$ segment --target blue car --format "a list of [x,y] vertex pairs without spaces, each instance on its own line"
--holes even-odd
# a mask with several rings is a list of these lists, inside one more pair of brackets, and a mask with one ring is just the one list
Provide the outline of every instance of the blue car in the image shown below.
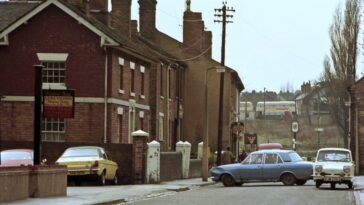
[[214,181],[222,181],[224,186],[239,186],[244,183],[253,182],[283,182],[284,185],[304,185],[306,181],[312,178],[313,170],[313,164],[305,161],[295,152],[290,150],[261,150],[250,153],[248,157],[242,163],[231,164],[214,167],[209,171]]

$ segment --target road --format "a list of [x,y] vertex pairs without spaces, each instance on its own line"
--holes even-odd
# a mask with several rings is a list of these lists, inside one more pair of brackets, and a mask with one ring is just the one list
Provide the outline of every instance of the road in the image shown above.
[[238,205],[242,204],[265,205],[318,205],[355,205],[354,195],[352,190],[348,190],[345,185],[337,185],[337,189],[333,190],[330,189],[329,185],[323,185],[320,189],[316,189],[312,181],[309,181],[305,186],[283,186],[282,183],[259,183],[245,184],[240,187],[225,187],[220,183],[213,185],[182,192],[169,192],[163,195],[154,198],[130,202],[125,204],[142,205],[183,205],[187,204],[192,205]]

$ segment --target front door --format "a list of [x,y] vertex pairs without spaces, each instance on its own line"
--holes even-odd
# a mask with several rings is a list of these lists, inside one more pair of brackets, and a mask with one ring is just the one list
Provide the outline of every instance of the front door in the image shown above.
[[263,176],[263,170],[262,166],[263,160],[263,154],[252,154],[242,163],[240,171],[240,178],[244,181],[254,181],[261,180]]

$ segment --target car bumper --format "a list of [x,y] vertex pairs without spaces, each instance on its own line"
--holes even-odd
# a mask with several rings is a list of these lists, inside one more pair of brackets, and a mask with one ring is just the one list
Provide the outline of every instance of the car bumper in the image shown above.
[[343,176],[345,177],[337,176],[328,175],[324,176],[313,176],[313,178],[315,181],[332,182],[347,182],[352,180],[352,177],[348,176]]
[[98,172],[99,174],[99,169],[70,169],[72,170],[68,170],[68,176],[76,176],[91,175],[99,175]]

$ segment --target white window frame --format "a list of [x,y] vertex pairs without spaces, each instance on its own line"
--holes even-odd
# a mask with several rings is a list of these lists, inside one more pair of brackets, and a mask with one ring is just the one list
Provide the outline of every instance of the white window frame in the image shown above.
[[[42,141],[60,142],[64,142],[65,140],[65,134],[66,124],[64,119],[58,118],[43,118],[42,125]],[[50,123],[51,125],[51,130],[47,130],[48,126],[47,127],[47,123]],[[53,129],[56,123],[58,128],[59,129],[55,130]],[[48,133],[50,135],[57,135],[57,137],[51,136],[47,137]],[[61,126],[59,125],[63,124],[63,130],[60,129]]]
[[[68,57],[68,53],[37,53],[38,60],[42,63],[51,62],[67,63],[66,62]],[[44,89],[67,89],[67,88],[64,81],[63,83],[42,83],[43,90]],[[66,65],[64,69],[66,72]],[[66,75],[65,73],[65,75],[64,78]]]
[[164,139],[164,115],[163,113],[159,113],[158,126],[159,126],[158,131],[158,139],[159,141],[163,141]]

